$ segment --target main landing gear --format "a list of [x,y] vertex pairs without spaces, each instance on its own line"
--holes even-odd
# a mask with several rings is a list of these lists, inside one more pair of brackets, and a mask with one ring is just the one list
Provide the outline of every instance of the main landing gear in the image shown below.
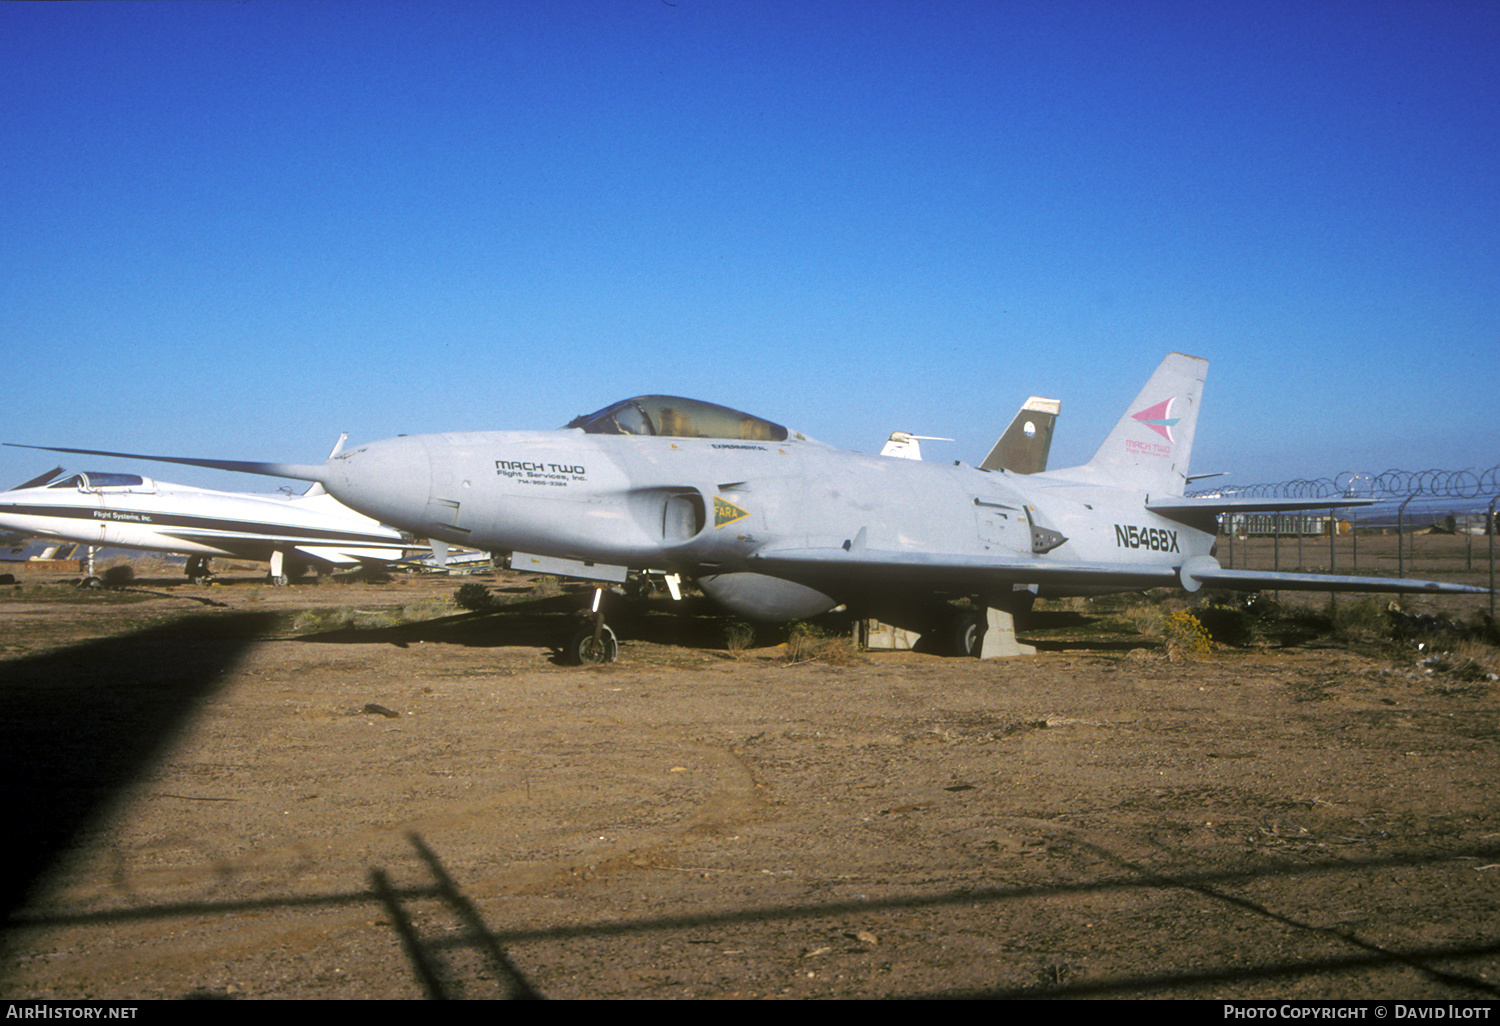
[[1018,642],[1015,631],[1016,615],[1028,612],[1035,597],[1030,591],[1018,591],[1004,596],[992,596],[987,600],[976,600],[978,610],[961,612],[953,624],[950,649],[959,655],[984,659],[1005,658],[1035,654],[1036,647]]

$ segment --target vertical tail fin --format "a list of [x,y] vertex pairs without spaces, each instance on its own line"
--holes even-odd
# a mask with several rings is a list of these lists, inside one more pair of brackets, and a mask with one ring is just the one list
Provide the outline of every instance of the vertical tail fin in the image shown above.
[[1183,495],[1208,361],[1174,352],[1165,358],[1085,468],[1094,476],[1118,485],[1141,489],[1153,495]]
[[1033,474],[1046,470],[1055,424],[1060,411],[1060,400],[1031,396],[981,463],[980,470],[1005,470],[1021,474]]

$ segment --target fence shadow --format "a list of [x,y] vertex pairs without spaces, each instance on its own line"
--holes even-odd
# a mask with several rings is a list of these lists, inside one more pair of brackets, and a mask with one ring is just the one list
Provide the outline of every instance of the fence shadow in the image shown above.
[[[9,930],[67,926],[121,927],[182,917],[246,915],[364,906],[381,910],[398,938],[415,982],[429,1000],[470,997],[536,999],[547,996],[533,981],[542,967],[524,968],[514,949],[540,941],[640,938],[653,934],[769,922],[857,916],[889,911],[992,908],[1051,897],[1170,890],[1192,891],[1220,913],[1268,921],[1292,934],[1314,934],[1344,948],[1342,953],[1248,965],[1245,961],[1149,973],[1070,981],[1062,978],[1021,987],[987,989],[960,986],[878,996],[916,998],[1005,998],[1133,996],[1200,996],[1201,988],[1218,984],[1276,983],[1330,973],[1386,968],[1414,971],[1454,999],[1500,998],[1500,986],[1480,976],[1445,968],[1442,963],[1500,955],[1500,937],[1401,948],[1375,943],[1346,928],[1316,926],[1233,892],[1264,879],[1330,878],[1333,888],[1346,886],[1345,879],[1467,857],[1493,859],[1500,855],[1494,845],[1383,859],[1204,873],[1161,873],[1092,842],[1073,837],[1068,841],[1115,867],[1118,872],[1090,880],[1057,884],[961,889],[943,893],[872,900],[860,899],[517,930],[492,927],[422,837],[412,832],[407,838],[432,884],[397,889],[383,867],[370,869],[368,890],[284,898],[166,904],[103,912],[19,915],[6,925]],[[445,931],[441,918],[424,904],[433,902],[458,928]],[[428,923],[426,937],[417,923]]]

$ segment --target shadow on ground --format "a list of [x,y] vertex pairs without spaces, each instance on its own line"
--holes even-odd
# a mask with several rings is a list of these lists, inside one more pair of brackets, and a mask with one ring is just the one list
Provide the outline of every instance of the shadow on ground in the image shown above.
[[8,870],[0,881],[0,910],[7,918],[42,882],[49,867],[88,830],[104,821],[134,783],[147,773],[166,753],[250,644],[265,633],[274,618],[264,614],[220,614],[186,617],[160,627],[95,641],[0,665],[0,797],[9,813]]
[[[348,626],[300,636],[298,640],[315,643],[412,645],[418,643],[452,644],[473,647],[549,647],[560,651],[570,636],[592,624],[587,615],[588,595],[576,593],[515,601],[492,610],[462,613],[413,623],[379,627]],[[697,650],[725,651],[728,627],[737,621],[702,599],[689,597],[678,603],[663,599],[626,599],[610,594],[604,604],[606,621],[621,640]],[[756,625],[754,643],[759,646],[785,642],[788,629],[783,625]]]
[[[548,647],[560,653],[570,636],[592,624],[586,614],[591,593],[576,592],[548,597],[517,597],[501,607],[391,626],[345,626],[299,636],[298,640],[315,643],[412,645],[420,642],[485,648]],[[606,620],[621,641],[727,654],[729,637],[734,628],[751,631],[743,647],[765,647],[786,643],[792,624],[747,624],[697,595],[676,602],[665,598],[626,598],[607,592],[604,607]],[[1043,651],[1125,652],[1152,644],[1137,633],[1120,634],[1109,628],[1109,619],[1066,611],[1029,612],[1017,628],[1023,639]],[[855,627],[848,614],[829,614],[809,622],[829,636],[847,636]],[[918,642],[917,652],[943,655],[944,636]]]

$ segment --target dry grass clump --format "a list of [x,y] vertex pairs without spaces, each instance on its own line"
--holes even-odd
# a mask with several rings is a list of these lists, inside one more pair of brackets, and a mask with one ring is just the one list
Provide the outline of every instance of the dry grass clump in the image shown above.
[[1159,640],[1163,635],[1163,626],[1169,611],[1160,605],[1152,603],[1136,603],[1130,605],[1119,614],[1121,618],[1135,627],[1142,636]]
[[149,577],[181,575],[183,571],[182,565],[171,561],[159,554],[145,553],[132,560],[137,575]]
[[1500,649],[1481,641],[1461,638],[1444,651],[1433,652],[1421,660],[1421,664],[1429,670],[1442,673],[1460,682],[1492,682],[1500,679]]
[[400,621],[410,623],[421,622],[447,616],[453,613],[455,606],[454,600],[444,596],[438,596],[430,599],[404,604],[400,612]]
[[784,650],[783,658],[787,664],[815,662],[839,666],[850,665],[860,660],[852,636],[839,635],[813,624],[798,621],[791,624]]
[[539,598],[553,597],[562,593],[563,589],[558,578],[550,575],[538,577],[532,584],[532,596]]
[[336,609],[309,609],[298,612],[291,623],[295,632],[330,631],[352,626],[357,612],[350,606],[343,606]]

